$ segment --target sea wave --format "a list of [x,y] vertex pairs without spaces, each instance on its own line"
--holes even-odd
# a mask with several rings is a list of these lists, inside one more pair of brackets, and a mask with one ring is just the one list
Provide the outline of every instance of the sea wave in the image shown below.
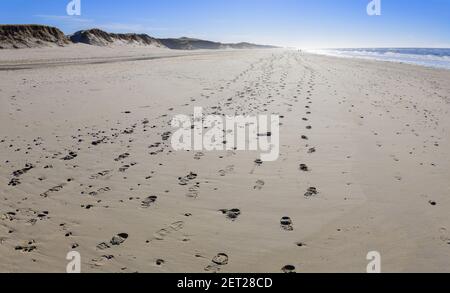
[[450,70],[450,49],[445,48],[441,49],[435,48],[360,48],[358,49],[328,49],[308,50],[308,52],[319,54],[339,57],[367,59],[374,60],[396,62],[412,64],[430,67],[447,69]]

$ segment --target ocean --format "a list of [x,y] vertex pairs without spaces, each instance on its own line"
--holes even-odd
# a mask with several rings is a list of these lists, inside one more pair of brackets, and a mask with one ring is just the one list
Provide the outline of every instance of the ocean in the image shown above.
[[356,58],[368,59],[384,61],[399,62],[424,66],[437,68],[441,68],[450,70],[450,48],[348,48],[346,49],[327,49],[309,50],[309,52],[313,53],[339,57]]

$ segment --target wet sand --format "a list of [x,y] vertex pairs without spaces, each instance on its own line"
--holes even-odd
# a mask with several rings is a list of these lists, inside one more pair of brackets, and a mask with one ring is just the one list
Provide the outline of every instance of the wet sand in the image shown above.
[[[83,272],[280,272],[294,268],[298,272],[366,272],[368,251],[381,252],[383,272],[450,272],[450,262],[450,83],[450,71],[393,63],[334,58],[283,50],[233,50],[202,52],[132,51],[109,49],[107,54],[85,48],[79,50],[51,48],[1,52],[0,68],[17,67],[0,73],[0,272],[65,272],[67,252],[74,250],[81,253]],[[280,158],[274,162],[254,162],[260,155],[255,152],[174,152],[170,146],[171,120],[177,114],[192,115],[195,106],[202,106],[206,114],[248,115],[277,114],[282,117]]]

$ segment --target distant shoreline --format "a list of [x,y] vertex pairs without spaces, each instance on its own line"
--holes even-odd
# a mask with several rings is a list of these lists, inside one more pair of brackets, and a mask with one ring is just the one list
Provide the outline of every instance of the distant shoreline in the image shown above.
[[[425,67],[436,68],[450,70],[450,49],[446,48],[353,48],[355,49],[350,48],[346,49],[328,49],[306,50],[307,53],[344,58],[352,58],[366,60],[372,60],[396,63],[415,65]],[[422,54],[417,54],[416,52],[420,52]]]

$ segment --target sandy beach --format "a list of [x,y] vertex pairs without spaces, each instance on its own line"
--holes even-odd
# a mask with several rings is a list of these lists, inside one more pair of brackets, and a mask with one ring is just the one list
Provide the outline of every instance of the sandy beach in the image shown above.
[[[450,272],[450,71],[403,64],[322,56],[281,49],[254,50],[174,51],[163,49],[95,48],[91,46],[75,45],[64,48],[2,50],[0,59],[0,272],[66,272],[67,252],[76,251],[81,254],[83,272],[261,272],[280,272],[289,265],[297,272],[366,272],[368,251],[377,251],[381,254],[383,272]],[[170,121],[176,114],[192,115],[194,108],[202,106],[206,114],[246,115],[275,114],[280,116],[280,157],[277,161],[258,163],[258,152],[242,151],[215,152],[174,151],[168,139],[172,131]]]

